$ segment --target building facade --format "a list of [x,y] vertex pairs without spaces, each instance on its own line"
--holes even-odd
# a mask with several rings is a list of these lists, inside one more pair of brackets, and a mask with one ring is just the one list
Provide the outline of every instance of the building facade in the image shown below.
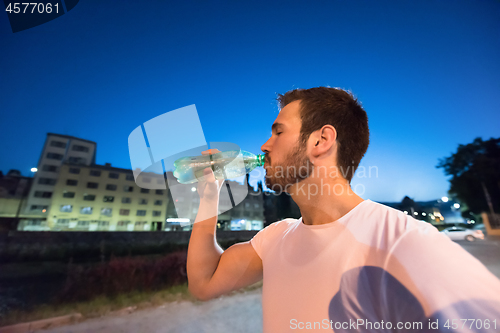
[[47,223],[47,217],[50,216],[50,208],[53,194],[57,181],[61,167],[65,163],[69,163],[87,166],[95,164],[96,146],[95,142],[70,136],[48,133],[37,165],[37,170],[27,199],[27,203],[23,213],[24,218],[22,219],[20,224],[26,229],[41,230],[49,230]]
[[[134,177],[131,170],[111,167],[111,165],[88,165],[62,164],[58,178],[54,188],[49,209],[50,214],[47,218],[47,226],[50,230],[59,231],[73,230],[78,231],[140,231],[163,230],[165,221],[168,197],[165,190],[153,190],[141,188],[135,184]],[[165,181],[156,175],[151,175],[149,181]],[[142,179],[148,181],[147,174]]]

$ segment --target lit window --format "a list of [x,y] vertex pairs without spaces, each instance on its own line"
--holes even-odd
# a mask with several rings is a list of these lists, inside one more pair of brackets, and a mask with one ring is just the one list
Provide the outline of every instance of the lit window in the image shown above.
[[70,205],[61,205],[60,210],[62,212],[72,212],[72,207],[74,206]]
[[81,207],[80,213],[83,214],[92,214],[93,209],[91,208],[93,207]]
[[110,216],[112,216],[112,208],[102,208],[101,211],[101,215]]

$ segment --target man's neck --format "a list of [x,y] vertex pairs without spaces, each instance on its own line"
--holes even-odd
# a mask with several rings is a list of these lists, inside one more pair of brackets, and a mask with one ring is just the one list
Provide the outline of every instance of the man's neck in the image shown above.
[[349,184],[345,179],[339,178],[323,178],[312,181],[309,179],[304,180],[290,188],[290,194],[295,203],[298,205],[301,212],[303,223],[307,225],[316,225],[334,222],[346,214],[364,200],[352,191]]

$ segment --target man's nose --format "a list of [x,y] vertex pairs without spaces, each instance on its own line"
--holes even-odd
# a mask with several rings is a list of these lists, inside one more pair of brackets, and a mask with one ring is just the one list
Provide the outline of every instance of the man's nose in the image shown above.
[[271,146],[270,143],[271,138],[269,138],[261,147],[261,151],[265,153],[269,153],[270,151]]

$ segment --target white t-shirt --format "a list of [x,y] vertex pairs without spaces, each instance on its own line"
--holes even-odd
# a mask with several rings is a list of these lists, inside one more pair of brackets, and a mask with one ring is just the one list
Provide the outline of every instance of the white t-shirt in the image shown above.
[[[305,225],[301,219],[287,219],[271,224],[257,233],[250,242],[263,262],[263,318],[264,332],[271,333],[304,331],[313,332],[500,332],[500,281],[475,258],[428,223],[416,219],[397,210],[366,199],[335,222],[318,225]],[[463,319],[470,319],[465,326]],[[472,319],[476,319],[469,329]]]

